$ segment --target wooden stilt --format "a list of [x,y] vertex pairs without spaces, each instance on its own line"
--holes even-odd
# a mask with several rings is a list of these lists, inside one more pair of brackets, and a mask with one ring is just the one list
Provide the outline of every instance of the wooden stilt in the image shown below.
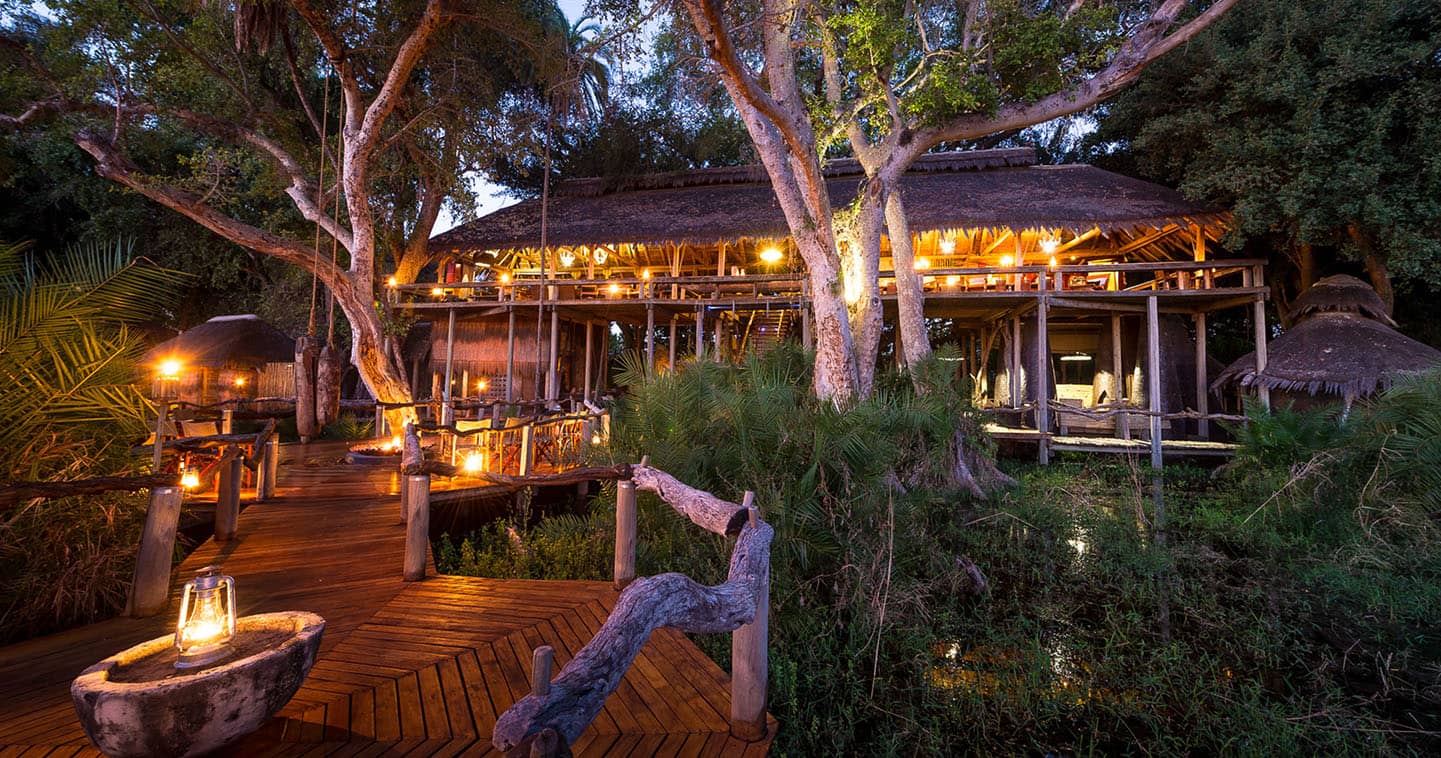
[[654,302],[649,302],[646,307],[646,333],[645,338],[647,365],[648,371],[654,371],[654,334],[655,330],[654,317]]
[[[1195,377],[1196,409],[1198,413],[1204,414],[1209,413],[1207,351],[1207,314],[1198,312],[1194,317],[1195,335],[1195,358],[1196,366]],[[1209,439],[1209,421],[1202,417],[1197,424],[1198,436],[1203,440]]]
[[700,360],[704,353],[704,334],[705,330],[704,323],[704,306],[697,308],[695,319],[696,319],[696,328],[695,351],[696,359]]
[[1149,425],[1152,468],[1158,470],[1162,467],[1162,420],[1159,415],[1162,411],[1160,377],[1161,361],[1158,308],[1157,296],[1151,294],[1147,299],[1147,348],[1148,352],[1147,375],[1147,390],[1149,410]]
[[[767,734],[766,711],[768,666],[769,575],[762,583],[758,594],[755,617],[751,623],[743,625],[732,633],[732,662],[731,733],[737,738],[753,742],[764,738]],[[759,510],[754,505],[754,492],[746,492],[742,503],[749,511],[749,526],[756,529],[759,524]]]
[[1021,322],[1019,317],[1013,317],[1012,321],[1009,368],[1011,403],[1013,408],[1020,408],[1024,403],[1021,377],[1022,373],[1021,328]]
[[672,315],[669,326],[668,349],[668,370],[672,372],[675,370],[677,351],[677,346],[678,316]]
[[[1258,295],[1253,304],[1253,320],[1255,344],[1256,372],[1258,376],[1265,371],[1267,364],[1267,353],[1268,345],[1266,329],[1265,304],[1264,298]],[[1258,397],[1264,408],[1270,410],[1270,403],[1269,388],[1257,382],[1256,386]]]
[[425,578],[429,540],[429,515],[430,477],[426,475],[408,475],[404,484],[407,494],[405,549],[403,561],[403,580],[409,582],[421,580]]
[[636,500],[635,482],[628,480],[617,481],[616,518],[616,528],[613,583],[616,589],[622,589],[635,579],[635,568],[637,529]]
[[128,614],[134,618],[156,615],[165,609],[169,595],[171,571],[174,558],[174,545],[183,495],[183,488],[176,486],[152,488],[137,556]]
[[[553,401],[559,397],[558,353],[559,331],[559,315],[557,306],[551,305],[550,339],[549,344],[546,377],[546,398]],[[558,292],[553,292],[553,300],[558,298]]]
[[586,321],[584,325],[585,333],[585,354],[583,388],[583,396],[587,402],[592,401],[592,378],[591,369],[593,358],[593,325],[590,321]]
[[447,333],[444,378],[442,388],[442,411],[440,423],[447,425],[453,423],[452,392],[455,321],[455,308],[447,308]]
[[513,302],[508,307],[508,326],[506,368],[505,401],[510,403],[514,398],[514,384],[516,316]]
[[1046,466],[1049,462],[1050,411],[1049,404],[1050,353],[1048,331],[1048,321],[1049,301],[1046,293],[1046,276],[1038,277],[1041,292],[1037,312],[1037,352],[1034,383],[1036,390],[1036,411],[1037,427],[1040,433],[1038,444],[1038,463]]
[[[1110,317],[1112,352],[1113,396],[1109,402],[1116,404],[1127,404],[1129,378],[1125,373],[1122,350],[1123,346],[1121,334],[1122,316],[1118,313],[1112,313]],[[1130,439],[1130,414],[1123,408],[1115,415],[1117,431],[1123,439]]]

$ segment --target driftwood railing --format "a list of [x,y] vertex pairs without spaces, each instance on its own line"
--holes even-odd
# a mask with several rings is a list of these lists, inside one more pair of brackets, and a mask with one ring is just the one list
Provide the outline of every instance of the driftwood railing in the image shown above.
[[[770,546],[774,531],[761,517],[750,491],[738,505],[687,485],[648,464],[580,468],[554,474],[513,476],[488,471],[468,472],[442,461],[426,461],[416,425],[408,425],[403,436],[401,509],[406,531],[403,579],[416,582],[425,578],[429,540],[430,476],[471,476],[512,487],[615,480],[617,484],[616,529],[613,582],[622,593],[603,626],[552,681],[552,652],[547,645],[534,650],[531,693],[513,705],[497,721],[491,742],[499,750],[539,756],[562,755],[595,718],[655,629],[668,627],[691,633],[732,633],[731,732],[739,738],[755,742],[766,737],[766,684],[768,673],[768,628]],[[637,579],[635,575],[637,536],[636,491],[650,491],[696,525],[715,534],[736,537],[726,583],[705,587],[684,575],[671,573]]]

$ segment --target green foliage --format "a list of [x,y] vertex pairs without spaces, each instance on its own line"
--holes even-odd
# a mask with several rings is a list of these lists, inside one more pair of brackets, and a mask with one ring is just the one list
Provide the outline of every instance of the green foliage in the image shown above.
[[530,529],[505,519],[457,540],[443,534],[436,545],[436,560],[443,573],[500,578],[547,579],[595,579],[604,575],[610,569],[613,553],[614,512],[604,508],[597,508],[586,516],[557,515],[546,518]]

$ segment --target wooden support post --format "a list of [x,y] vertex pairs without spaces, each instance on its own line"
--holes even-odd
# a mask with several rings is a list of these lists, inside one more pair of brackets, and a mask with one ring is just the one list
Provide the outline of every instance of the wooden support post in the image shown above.
[[[550,336],[546,377],[546,398],[553,401],[559,397],[558,357],[559,327],[559,314],[557,306],[551,305],[551,312]],[[552,287],[553,301],[558,298],[558,290]]]
[[234,409],[223,409],[221,412],[221,420],[219,426],[219,434],[231,434],[233,430]]
[[257,473],[257,486],[256,501],[264,501],[274,498],[278,483],[279,443],[277,439],[271,439],[266,443],[262,461]]
[[154,437],[152,472],[157,474],[161,472],[163,456],[164,431],[168,416],[169,401],[162,399],[158,404],[158,413]]
[[1147,375],[1147,391],[1149,412],[1149,426],[1152,469],[1159,470],[1162,466],[1162,435],[1160,414],[1162,410],[1160,391],[1161,387],[1160,378],[1161,361],[1158,308],[1157,298],[1154,294],[1147,297],[1147,344],[1148,352]]
[[654,341],[655,326],[654,319],[654,303],[649,301],[646,305],[646,326],[645,343],[647,364],[647,371],[654,372],[654,350],[655,346]]
[[[1201,414],[1209,413],[1207,350],[1207,314],[1198,312],[1194,317],[1195,335],[1195,359],[1196,365],[1195,374],[1196,410]],[[1199,418],[1197,426],[1198,436],[1203,440],[1209,440],[1209,419]]]
[[519,476],[527,476],[531,473],[534,462],[534,424],[527,424],[521,429],[522,438],[519,465]]
[[455,325],[455,307],[447,308],[448,318],[445,360],[444,383],[442,387],[442,395],[443,405],[440,423],[447,425],[453,423],[452,394],[453,362]]
[[[1253,305],[1253,321],[1255,341],[1255,353],[1256,373],[1258,377],[1266,370],[1268,357],[1267,353],[1268,345],[1266,329],[1265,306],[1264,298],[1258,296]],[[1258,397],[1264,408],[1270,410],[1269,388],[1257,382],[1256,386]]]
[[[767,734],[766,711],[767,700],[769,580],[768,574],[761,582],[754,621],[737,628],[732,634],[732,682],[730,728],[732,735],[740,739],[752,742],[762,740]],[[749,528],[758,528],[760,519],[759,509],[754,505],[754,492],[746,491],[742,505],[749,510]]]
[[1021,377],[1022,373],[1021,344],[1021,322],[1019,317],[1012,317],[1012,337],[1010,346],[1009,377],[1012,408],[1020,408],[1024,402]]
[[512,302],[508,307],[508,328],[506,362],[506,373],[505,396],[506,402],[511,402],[514,398],[514,392],[515,344],[516,322],[515,306]]
[[636,491],[634,481],[620,479],[617,484],[616,515],[616,530],[614,560],[614,587],[619,590],[624,588],[635,579],[635,568],[637,537]]
[[674,372],[675,368],[677,351],[677,345],[678,317],[672,314],[670,321],[669,328],[668,351],[668,371]]
[[217,490],[217,503],[214,518],[214,536],[217,541],[227,541],[234,538],[237,529],[240,504],[240,490],[242,461],[237,451],[232,451],[224,457],[219,465],[220,471],[219,484]]
[[549,694],[551,685],[553,664],[553,649],[549,646],[540,646],[533,650],[531,677],[531,695],[538,697],[543,697]]
[[1130,440],[1130,415],[1124,406],[1127,402],[1129,379],[1125,372],[1122,352],[1123,346],[1121,334],[1122,316],[1118,313],[1112,313],[1110,317],[1112,352],[1113,396],[1110,400],[1111,403],[1122,404],[1115,417],[1116,429],[1122,438]]
[[696,319],[696,327],[695,350],[696,360],[699,361],[703,355],[704,351],[704,307],[702,306],[697,308],[695,319]]
[[137,556],[128,612],[131,617],[145,617],[155,615],[163,611],[167,605],[174,554],[174,544],[184,489],[178,486],[155,487],[151,491],[145,521]]
[[375,438],[381,440],[387,439],[386,430],[386,423],[383,406],[378,401],[374,409],[373,430]]
[[593,384],[592,379],[591,368],[593,361],[593,336],[594,330],[593,325],[590,321],[586,321],[584,326],[585,332],[585,353],[583,387],[583,397],[587,402],[591,401]]
[[424,579],[426,573],[427,555],[429,544],[429,515],[430,481],[429,475],[408,475],[405,482],[406,500],[408,505],[405,524],[406,528],[403,575],[404,581],[411,582]]
[[1036,390],[1036,421],[1040,436],[1038,442],[1038,462],[1042,465],[1048,465],[1050,454],[1049,446],[1050,420],[1049,395],[1050,355],[1048,332],[1048,321],[1049,299],[1045,293],[1047,278],[1043,276],[1038,278],[1041,291],[1037,312],[1037,352],[1034,383]]

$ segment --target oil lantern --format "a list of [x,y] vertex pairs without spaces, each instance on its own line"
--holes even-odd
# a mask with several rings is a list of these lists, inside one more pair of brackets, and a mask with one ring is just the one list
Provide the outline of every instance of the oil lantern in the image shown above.
[[179,653],[177,668],[190,668],[208,665],[231,654],[230,643],[236,634],[236,616],[233,578],[223,574],[220,566],[215,565],[202,568],[194,578],[185,584],[175,633],[175,645]]

